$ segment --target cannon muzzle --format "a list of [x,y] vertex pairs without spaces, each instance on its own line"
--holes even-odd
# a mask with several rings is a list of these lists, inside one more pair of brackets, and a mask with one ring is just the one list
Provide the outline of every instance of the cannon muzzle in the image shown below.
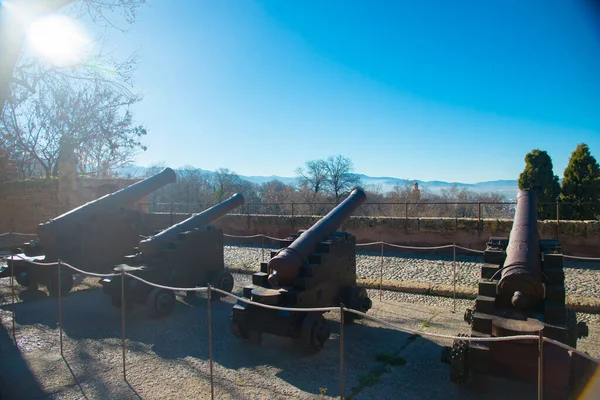
[[123,207],[131,205],[167,184],[172,183],[176,181],[176,173],[170,168],[165,168],[161,172],[113,193],[87,203],[68,212],[39,225],[38,228],[38,233],[52,231],[56,231],[59,227],[70,226],[74,226],[77,222],[81,221],[81,217],[90,215],[113,208]]
[[510,297],[514,307],[522,309],[535,305],[544,295],[541,261],[541,252],[539,236],[537,226],[537,201],[535,191],[519,191],[517,198],[517,206],[506,252],[507,254],[501,274],[501,278],[498,284],[498,293],[506,297]]
[[268,270],[269,272],[268,281],[272,286],[287,285],[291,285],[293,281],[298,274],[301,266],[305,263],[308,257],[316,250],[319,243],[335,232],[350,215],[362,204],[366,201],[366,193],[362,190],[356,187],[348,197],[325,216],[302,234],[286,248],[282,250],[268,262]]
[[183,221],[147,239],[141,240],[138,247],[141,251],[147,254],[153,254],[168,243],[176,239],[179,234],[211,223],[231,211],[244,204],[244,198],[242,194],[237,193],[228,199],[210,208],[199,214],[194,215]]

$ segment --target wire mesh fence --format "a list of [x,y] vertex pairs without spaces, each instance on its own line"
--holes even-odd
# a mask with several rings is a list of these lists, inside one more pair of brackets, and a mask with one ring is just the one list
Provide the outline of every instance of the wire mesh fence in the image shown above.
[[[516,202],[481,202],[366,202],[358,208],[354,214],[356,216],[408,218],[465,218],[484,219],[488,218],[501,219],[510,219],[514,218]],[[308,216],[324,216],[337,204],[333,202],[290,202],[268,203],[248,203],[230,214],[255,215]],[[595,209],[600,203],[592,202],[567,203],[563,202],[539,202],[539,206],[544,210],[537,216],[541,220],[561,220],[562,216],[569,218],[582,214],[581,209]],[[178,213],[189,214],[202,212],[214,204],[200,203],[185,203],[173,202],[171,203],[143,203],[144,208],[149,212],[156,213]]]

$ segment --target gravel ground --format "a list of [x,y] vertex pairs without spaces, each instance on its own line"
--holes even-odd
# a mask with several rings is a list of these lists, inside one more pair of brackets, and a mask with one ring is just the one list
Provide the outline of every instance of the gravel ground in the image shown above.
[[[381,253],[363,250],[357,251],[357,276],[363,278],[379,278],[383,273],[383,279],[403,281],[418,281],[439,284],[451,284],[453,272],[453,255],[436,252],[393,252],[388,249],[384,252],[383,266],[381,260]],[[567,294],[588,297],[600,297],[600,263],[565,261],[565,270]],[[237,268],[243,268],[253,271],[259,270],[261,260],[268,260],[270,252],[276,248],[264,248],[253,246],[240,246],[230,245],[225,247],[225,262],[228,267]],[[457,284],[477,286],[483,259],[482,255],[457,255],[456,266],[456,276]]]
[[[44,290],[32,293],[15,286],[18,297],[14,306],[18,351],[11,340],[13,307],[9,278],[0,279],[0,351],[3,361],[0,365],[0,399],[5,383],[20,382],[6,398],[56,399],[105,398],[133,399],[210,398],[210,389],[205,300],[180,298],[174,313],[161,320],[148,320],[140,306],[127,315],[127,350],[128,382],[121,379],[120,314],[100,291],[97,278],[77,276],[73,293],[63,299],[64,359],[59,356],[57,313],[57,300],[48,298]],[[235,339],[230,335],[228,324],[232,300],[213,303],[213,349],[215,357],[215,399],[318,399],[339,397],[339,327],[337,313],[326,314],[333,333],[322,352],[312,357],[300,356],[288,339],[266,335],[261,346],[253,346]],[[448,366],[439,362],[440,345],[447,345],[447,341],[423,339],[411,341],[405,333],[364,320],[345,330],[346,344],[345,394],[354,393],[353,399],[390,398],[429,399],[445,398],[458,399],[535,397],[535,388],[495,379],[483,392],[458,390],[447,381]],[[455,301],[449,298],[385,291],[369,289],[374,306],[369,314],[412,329],[452,335],[468,331],[468,325],[462,321],[463,310],[473,305],[471,300],[456,300],[456,312],[452,312]],[[382,270],[385,279],[451,283],[452,255],[436,253],[412,253],[386,252]],[[258,270],[260,261],[268,259],[270,249],[248,246],[225,246],[225,260],[227,267],[247,269],[249,273],[234,273],[236,294],[251,281],[250,272]],[[597,296],[600,292],[597,267],[593,264],[566,262],[568,293],[584,296]],[[600,322],[597,314],[577,313],[578,319],[589,323],[590,337],[579,341],[578,348],[596,357],[600,357]],[[482,257],[459,255],[456,262],[458,284],[476,284]],[[358,269],[360,277],[379,277],[381,270],[380,253],[358,251]],[[375,356],[391,352],[401,354],[406,363],[403,367],[388,367],[372,386],[361,385],[381,372]],[[319,395],[322,387],[327,389],[325,396]],[[440,377],[432,383],[431,376]]]
[[[11,341],[12,305],[0,305],[0,351],[3,361],[0,365],[0,398],[47,399],[133,399],[210,398],[210,365],[208,361],[208,336],[206,326],[206,300],[180,297],[173,314],[158,320],[148,319],[141,305],[128,312],[126,319],[127,355],[127,383],[122,379],[121,316],[99,289],[82,284],[78,290],[63,299],[64,359],[60,357],[56,299],[46,298],[33,301],[18,299],[14,307],[18,352]],[[491,378],[486,388],[459,389],[448,381],[448,366],[439,362],[440,346],[448,344],[445,340],[413,339],[408,334],[365,320],[345,328],[345,395],[353,394],[353,399],[395,399],[400,394],[405,399],[501,399],[510,396],[513,400],[535,398],[535,386]],[[321,353],[309,356],[299,353],[289,339],[266,334],[260,347],[234,339],[228,328],[232,300],[212,303],[215,399],[324,399],[339,398],[339,316],[335,312],[326,314],[332,333]],[[457,301],[457,313],[452,313],[450,299],[402,293],[384,292],[380,302],[377,290],[369,290],[375,304],[369,314],[411,329],[452,335],[469,329],[462,319],[462,311],[471,301]],[[578,348],[600,357],[600,326],[595,315],[580,315],[591,321],[590,337],[580,341]],[[388,366],[382,370],[376,356],[392,352],[404,362],[399,366]],[[235,294],[250,281],[250,275],[235,273]],[[0,279],[0,292],[7,293],[9,283],[7,279]],[[325,396],[320,396],[321,388],[326,389]]]

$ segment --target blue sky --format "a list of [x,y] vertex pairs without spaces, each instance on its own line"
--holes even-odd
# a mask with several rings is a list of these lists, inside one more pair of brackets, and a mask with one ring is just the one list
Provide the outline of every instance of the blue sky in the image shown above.
[[559,177],[577,143],[586,142],[596,156],[600,158],[600,14],[587,1],[517,0],[495,1],[234,1],[154,0],[140,10],[137,22],[127,34],[112,32],[109,39],[119,55],[139,49],[141,58],[135,77],[135,88],[145,93],[145,100],[136,107],[136,119],[148,128],[148,150],[137,157],[136,164],[148,165],[161,161],[174,168],[188,164],[205,169],[230,168],[240,174],[294,176],[294,170],[306,161],[340,153],[353,160],[356,172],[374,176],[391,176],[411,179],[474,182],[501,179],[517,179],[524,166],[524,155],[534,147],[549,151]]

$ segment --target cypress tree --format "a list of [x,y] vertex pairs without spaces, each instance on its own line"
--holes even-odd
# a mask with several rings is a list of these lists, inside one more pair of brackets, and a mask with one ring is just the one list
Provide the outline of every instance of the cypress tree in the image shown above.
[[[525,167],[518,180],[519,189],[524,190],[531,190],[535,191],[537,195],[538,203],[549,202],[556,202],[560,192],[560,186],[558,180],[558,176],[554,175],[552,160],[545,150],[534,149],[525,156]],[[538,219],[556,219],[556,207],[553,205],[544,205],[538,204]]]
[[562,213],[565,219],[595,219],[600,213],[600,204],[579,204],[583,202],[598,202],[600,199],[600,167],[597,161],[591,154],[588,146],[582,143],[578,145],[572,153],[567,167],[564,172],[564,177],[562,181],[561,196],[562,201],[576,203],[571,206],[564,205]]

